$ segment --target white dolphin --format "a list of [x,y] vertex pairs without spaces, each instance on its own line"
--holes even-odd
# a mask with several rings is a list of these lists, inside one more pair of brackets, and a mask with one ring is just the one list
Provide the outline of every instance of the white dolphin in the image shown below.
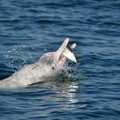
[[[64,70],[64,64],[65,66],[66,59],[62,54],[64,50],[68,44],[69,40],[69,38],[66,38],[65,40],[60,47],[56,52],[50,52],[43,55],[38,61],[33,64],[28,65],[23,67],[23,68],[16,72],[11,76],[5,79],[0,81],[0,88],[12,88],[25,87],[31,84],[34,84],[35,83],[44,81],[47,76],[48,78],[52,75],[57,74],[57,72],[59,73],[63,68]],[[73,49],[77,46],[76,45],[75,43],[69,48]]]

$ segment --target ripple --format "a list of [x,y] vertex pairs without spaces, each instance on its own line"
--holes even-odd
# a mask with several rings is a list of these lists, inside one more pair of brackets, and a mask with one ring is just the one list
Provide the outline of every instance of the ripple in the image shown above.
[[70,37],[70,44],[75,42],[77,46],[74,52],[79,60],[83,61],[83,64],[81,64],[79,69],[76,73],[76,64],[69,62],[68,65],[72,69],[68,71],[67,77],[60,74],[54,81],[45,82],[32,85],[25,88],[21,88],[12,90],[0,89],[0,105],[1,119],[15,119],[13,118],[23,119],[87,119],[91,120],[96,119],[119,119],[120,109],[120,96],[119,98],[120,90],[120,48],[119,50],[120,42],[120,37],[119,30],[120,22],[119,8],[120,2],[119,0],[113,1],[101,1],[97,0],[87,1],[89,0],[81,1],[77,0],[55,1],[50,0],[46,1],[32,0],[21,1],[9,0],[0,0],[0,24],[1,28],[0,37],[1,42],[0,47],[0,80],[1,80],[11,75],[13,72],[30,63],[33,63],[39,59],[41,55],[47,52],[56,51],[66,37]]

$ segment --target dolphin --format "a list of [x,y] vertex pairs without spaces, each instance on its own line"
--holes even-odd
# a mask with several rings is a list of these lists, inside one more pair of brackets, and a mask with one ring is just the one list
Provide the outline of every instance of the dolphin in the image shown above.
[[[50,76],[55,75],[56,75],[61,72],[64,68],[65,70],[66,57],[61,53],[63,53],[65,49],[68,44],[69,40],[69,38],[66,38],[62,44],[56,52],[52,52],[46,53],[36,62],[32,64],[28,65],[25,66],[18,71],[14,73],[13,74],[13,75],[5,79],[0,81],[0,88],[10,89],[22,87],[27,87],[29,85],[34,84],[40,82],[42,82],[50,78]],[[73,50],[76,46],[75,42],[70,48]]]

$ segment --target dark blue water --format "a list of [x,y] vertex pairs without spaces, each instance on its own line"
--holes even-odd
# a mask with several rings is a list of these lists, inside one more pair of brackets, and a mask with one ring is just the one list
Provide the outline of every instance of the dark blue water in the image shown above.
[[22,1],[12,0],[0,0],[0,80],[8,77],[25,65],[33,63],[39,59],[41,55],[47,52],[56,51],[66,37],[70,37],[70,44],[76,41],[77,45],[75,52],[76,56],[84,63],[80,65],[79,72],[75,72],[76,65],[72,63],[69,64],[73,70],[70,75],[77,78],[73,81],[57,82],[46,82],[23,88],[10,90],[0,90],[0,120],[12,120],[16,119],[21,120],[38,120],[42,119],[49,120],[69,120],[67,119],[76,120],[116,120],[120,119],[120,0],[64,0],[55,1],[51,0],[26,0]]

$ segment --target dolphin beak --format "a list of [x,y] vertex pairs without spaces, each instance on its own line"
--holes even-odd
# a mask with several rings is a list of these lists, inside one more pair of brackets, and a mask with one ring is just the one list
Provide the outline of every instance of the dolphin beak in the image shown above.
[[55,53],[54,60],[54,65],[57,66],[57,64],[59,61],[63,61],[67,59],[65,58],[69,59],[77,64],[77,70],[79,66],[79,64],[82,62],[79,62],[72,51],[76,46],[76,43],[72,44],[69,49],[68,46],[67,47],[69,40],[69,38],[66,38],[60,47]]
[[69,40],[69,38],[66,38],[60,47],[57,51],[57,53],[62,54],[68,44]]
[[58,50],[57,49],[55,56],[56,54],[54,61],[54,63],[57,63],[59,61],[60,57],[64,51],[67,45],[68,45],[69,39],[70,38],[66,38]]

